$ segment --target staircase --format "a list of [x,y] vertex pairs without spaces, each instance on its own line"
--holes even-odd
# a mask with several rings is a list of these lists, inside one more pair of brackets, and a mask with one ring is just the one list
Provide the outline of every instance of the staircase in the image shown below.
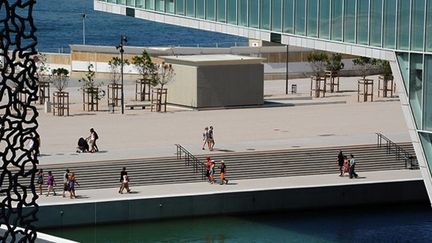
[[[283,177],[328,174],[338,175],[339,171],[336,158],[340,148],[346,156],[354,154],[357,163],[356,172],[398,170],[405,169],[405,161],[397,160],[394,155],[388,154],[385,148],[379,148],[374,144],[368,145],[344,146],[333,147],[279,150],[231,153],[215,153],[211,155],[218,165],[223,158],[227,166],[227,179],[232,180]],[[131,188],[138,186],[177,183],[198,182],[202,181],[201,173],[194,173],[192,167],[185,166],[185,161],[173,157],[166,157],[120,160],[81,163],[57,164],[38,167],[44,169],[45,177],[50,169],[53,173],[57,182],[57,190],[62,189],[63,173],[67,167],[74,172],[80,185],[77,190],[109,188],[119,187],[120,172],[122,167],[127,167]],[[414,154],[412,143],[401,143],[400,145],[407,151]],[[204,162],[206,155],[196,156]]]

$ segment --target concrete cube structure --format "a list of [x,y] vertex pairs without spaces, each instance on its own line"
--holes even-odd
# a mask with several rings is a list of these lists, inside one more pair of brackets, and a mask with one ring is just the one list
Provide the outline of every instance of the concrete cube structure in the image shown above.
[[264,67],[262,63],[264,59],[260,58],[232,55],[191,55],[189,56],[165,56],[161,57],[167,63],[172,64],[175,74],[172,82],[167,85],[168,91],[168,103],[180,105],[195,108],[202,108],[239,106],[262,105],[264,101],[263,97],[264,91]]

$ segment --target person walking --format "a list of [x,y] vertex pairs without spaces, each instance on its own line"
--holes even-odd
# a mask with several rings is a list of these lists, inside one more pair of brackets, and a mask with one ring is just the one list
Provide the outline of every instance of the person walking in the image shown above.
[[223,185],[225,181],[225,184],[228,184],[228,178],[227,180],[225,176],[226,170],[226,166],[223,159],[222,161],[221,159],[221,166],[219,167],[220,169],[220,175],[221,183],[219,184]]
[[96,143],[98,139],[99,138],[97,133],[96,132],[92,127],[90,130],[90,135],[87,139],[89,142],[90,151],[91,153],[98,152],[98,147]]
[[44,177],[43,170],[41,169],[39,169],[37,176],[37,182],[39,195],[41,195],[44,193],[42,192],[44,181]]
[[343,172],[344,158],[343,152],[340,150],[338,155],[337,158],[339,168],[340,172],[340,175],[338,175],[342,177],[343,176]]
[[128,177],[127,172],[125,172],[123,176],[122,187],[121,192],[120,190],[120,194],[122,194],[124,189],[126,189],[127,193],[130,193],[129,184],[129,180],[130,182],[129,175]]
[[208,131],[208,127],[205,127],[203,135],[203,140],[204,142],[202,146],[202,150],[205,150],[205,146],[208,142],[208,135],[209,135]]
[[123,167],[121,172],[120,173],[120,178],[119,182],[121,183],[119,190],[119,193],[122,193],[124,189],[124,186],[123,181],[124,175],[126,175],[127,174],[126,169],[126,167]]
[[55,197],[56,194],[54,190],[55,183],[55,179],[51,171],[48,171],[47,184],[48,189],[47,192],[46,196],[49,196],[49,193],[52,192]]
[[208,182],[211,182],[210,174],[211,162],[212,162],[211,157],[208,157],[207,156],[205,165],[206,169],[206,176],[208,180]]
[[72,172],[69,178],[68,183],[69,188],[70,196],[71,199],[76,198],[75,187],[76,185],[80,185],[79,184],[76,179],[75,174]]
[[215,180],[214,175],[215,177],[215,163],[216,162],[212,161],[210,166],[209,175],[210,173],[209,179],[211,184],[214,184]]
[[354,178],[352,177],[358,178],[358,174],[355,172],[355,168],[356,162],[354,158],[354,155],[352,154],[351,153],[349,163],[350,167],[349,174],[350,179]]
[[70,173],[69,169],[66,169],[65,173],[63,175],[63,190],[62,197],[65,197],[65,192],[68,191],[69,191],[69,181]]
[[207,142],[209,150],[212,151],[213,151],[214,145],[215,145],[214,136],[213,126],[210,126],[208,133],[208,142]]

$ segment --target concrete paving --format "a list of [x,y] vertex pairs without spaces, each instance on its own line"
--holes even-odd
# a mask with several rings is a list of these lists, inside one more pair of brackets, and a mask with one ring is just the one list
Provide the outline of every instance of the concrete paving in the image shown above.
[[[337,173],[329,175],[301,176],[264,179],[256,179],[229,181],[228,185],[211,184],[207,182],[178,184],[160,185],[145,186],[130,184],[131,193],[118,194],[118,188],[91,190],[84,190],[80,191],[78,186],[76,192],[78,197],[75,199],[69,199],[69,192],[64,199],[60,190],[62,185],[58,185],[57,196],[48,196],[42,195],[38,200],[39,206],[81,203],[126,200],[152,198],[171,197],[195,195],[208,195],[224,193],[231,193],[253,191],[259,191],[280,189],[337,186],[357,184],[367,184],[406,181],[422,180],[421,175],[419,170],[397,170],[395,171],[389,171],[369,172],[359,173],[359,178],[355,179],[349,179],[349,177],[339,177]],[[230,178],[228,173],[227,178]]]
[[[61,163],[76,162],[86,162],[111,159],[121,159],[166,156],[174,155],[176,143],[182,144],[194,154],[208,154],[207,150],[201,150],[203,128],[212,125],[215,129],[216,150],[210,153],[278,149],[343,145],[363,144],[376,142],[375,132],[381,132],[395,141],[409,141],[408,133],[399,102],[394,99],[384,99],[371,103],[357,103],[356,86],[356,78],[342,78],[341,87],[342,93],[328,94],[327,98],[309,98],[309,80],[303,79],[289,81],[298,84],[298,93],[293,95],[284,95],[285,80],[264,82],[266,99],[273,101],[272,105],[261,108],[242,108],[199,111],[171,106],[167,113],[156,113],[145,110],[125,110],[125,115],[120,115],[118,108],[114,114],[107,113],[106,101],[101,100],[101,108],[106,111],[94,112],[82,112],[80,92],[77,87],[70,87],[71,97],[71,117],[55,117],[50,114],[45,114],[40,106],[39,129],[41,140],[41,164]],[[77,154],[75,150],[78,137],[87,137],[92,126],[99,134],[98,144],[101,152],[92,154]],[[134,98],[134,85],[127,85],[125,91],[128,103]],[[322,105],[310,105],[311,102]]]
[[[278,149],[331,146],[344,145],[367,144],[376,143],[376,132],[381,132],[398,143],[410,141],[407,129],[398,100],[393,98],[378,100],[372,103],[357,103],[357,78],[342,78],[340,93],[328,94],[326,98],[309,98],[310,81],[306,79],[290,80],[290,84],[294,83],[298,85],[298,93],[285,95],[285,80],[265,81],[265,98],[273,105],[266,105],[261,108],[245,108],[198,111],[179,107],[169,107],[167,113],[154,113],[147,110],[126,110],[124,115],[120,115],[118,108],[113,115],[107,112],[106,101],[101,101],[102,112],[82,112],[81,95],[77,87],[71,87],[71,117],[55,117],[50,114],[45,114],[40,106],[39,129],[41,140],[41,150],[40,165],[64,163],[66,168],[69,162],[89,163],[100,160],[142,158],[174,155],[176,150],[174,144],[180,143],[194,154],[207,154]],[[39,205],[59,204],[111,200],[121,200],[146,197],[175,196],[202,193],[218,193],[279,188],[336,185],[359,183],[371,183],[387,181],[420,180],[421,176],[419,171],[372,172],[361,174],[365,178],[353,180],[332,175],[324,175],[253,180],[230,181],[230,185],[225,186],[196,183],[176,185],[145,186],[131,184],[133,194],[118,194],[117,188],[85,191],[76,190],[80,198],[73,200],[59,196],[53,197],[42,196],[38,201]],[[91,126],[99,133],[98,145],[101,150],[97,153],[76,154],[75,150],[78,138],[88,136]],[[202,150],[202,133],[205,126],[215,126],[215,151]],[[132,102],[134,95],[134,85],[129,83],[125,88],[126,103]]]

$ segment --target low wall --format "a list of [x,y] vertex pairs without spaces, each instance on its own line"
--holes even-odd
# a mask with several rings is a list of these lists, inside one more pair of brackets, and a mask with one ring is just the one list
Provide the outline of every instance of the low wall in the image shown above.
[[429,203],[423,180],[418,179],[413,181],[333,186],[311,187],[239,192],[225,193],[212,193],[196,195],[173,196],[156,198],[148,198],[129,200],[122,200],[102,201],[98,202],[40,206],[39,219],[36,225],[40,228],[53,227],[57,228],[80,225],[87,225],[111,223],[130,221],[162,219],[181,217],[189,217],[209,215],[237,214],[293,210],[316,209],[368,205],[374,206],[399,203]]

